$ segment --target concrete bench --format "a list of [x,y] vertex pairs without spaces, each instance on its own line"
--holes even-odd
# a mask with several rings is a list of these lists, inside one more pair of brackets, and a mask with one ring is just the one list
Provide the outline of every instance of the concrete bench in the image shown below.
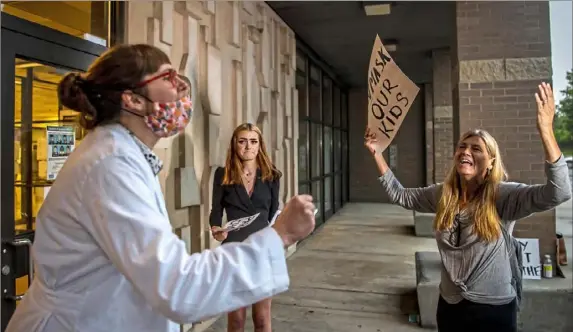
[[434,237],[433,225],[434,221],[435,215],[434,213],[422,213],[414,211],[413,214],[414,214],[415,234],[418,237]]
[[[570,265],[562,267],[566,278],[559,278],[536,280],[524,280],[522,302],[520,311],[518,315],[518,332],[524,332],[564,332],[573,330],[573,319],[569,318],[573,310],[573,290],[571,286],[571,280],[573,276],[572,267]],[[420,325],[424,328],[437,328],[436,318],[437,306],[439,296],[439,286],[441,275],[441,260],[438,252],[415,252],[415,260],[417,291],[420,319]]]
[[416,287],[420,318],[420,325],[424,328],[437,328],[436,318],[437,306],[439,298],[439,286],[441,275],[441,262],[439,252],[431,252],[423,251],[421,252],[415,252]]

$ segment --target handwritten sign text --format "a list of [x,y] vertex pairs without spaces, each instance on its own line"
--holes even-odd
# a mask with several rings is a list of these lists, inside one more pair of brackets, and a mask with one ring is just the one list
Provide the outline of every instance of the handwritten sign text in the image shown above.
[[368,75],[368,127],[371,133],[376,134],[377,146],[378,152],[384,151],[393,139],[398,131],[413,102],[419,91],[418,86],[411,81],[400,69],[396,64],[383,45],[378,35],[377,36],[372,50]]

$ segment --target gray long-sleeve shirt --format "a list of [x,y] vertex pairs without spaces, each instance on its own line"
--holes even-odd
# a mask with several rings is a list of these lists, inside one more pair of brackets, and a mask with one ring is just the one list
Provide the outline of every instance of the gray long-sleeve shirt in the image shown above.
[[[497,305],[507,304],[515,298],[516,294],[511,284],[511,273],[508,253],[502,234],[496,241],[486,242],[479,239],[473,231],[472,214],[463,209],[449,231],[436,231],[435,235],[442,262],[442,272],[440,290],[442,297],[449,303],[459,303],[463,298],[473,302]],[[554,164],[546,162],[545,167],[547,183],[543,185],[528,185],[511,182],[500,182],[496,204],[502,224],[511,234],[515,221],[537,212],[549,210],[570,199],[572,195],[567,165],[562,155]],[[441,195],[442,183],[423,188],[404,188],[389,169],[379,180],[393,203],[408,209],[428,213],[435,213]],[[458,222],[460,226],[460,238],[458,242],[457,235]]]

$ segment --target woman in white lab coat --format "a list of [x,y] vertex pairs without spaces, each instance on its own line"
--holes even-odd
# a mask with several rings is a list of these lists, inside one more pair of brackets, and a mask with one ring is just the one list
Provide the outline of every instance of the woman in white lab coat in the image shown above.
[[38,214],[33,255],[36,267],[36,278],[8,324],[7,332],[62,332],[71,331],[94,332],[128,331],[179,332],[179,324],[194,322],[252,304],[287,289],[289,281],[285,260],[284,248],[309,234],[314,227],[313,205],[311,196],[298,196],[290,200],[276,224],[254,234],[245,242],[226,245],[213,250],[191,255],[186,252],[185,244],[173,234],[157,175],[163,166],[152,150],[159,138],[174,135],[182,131],[189,121],[192,107],[187,84],[181,81],[166,55],[160,49],[147,45],[124,45],[110,49],[94,62],[86,74],[69,73],[60,83],[59,92],[62,105],[81,113],[81,124],[90,131],[67,160]]

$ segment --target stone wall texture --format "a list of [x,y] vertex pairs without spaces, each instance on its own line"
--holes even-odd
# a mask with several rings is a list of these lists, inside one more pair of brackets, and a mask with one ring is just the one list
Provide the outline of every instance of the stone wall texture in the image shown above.
[[194,111],[191,123],[183,134],[172,138],[160,140],[154,151],[164,160],[165,165],[160,177],[171,222],[175,232],[187,243],[190,253],[217,246],[209,231],[208,217],[210,212],[213,174],[216,168],[224,165],[227,150],[234,128],[244,122],[256,123],[263,132],[269,155],[284,175],[281,181],[281,205],[289,197],[297,193],[297,154],[298,118],[297,93],[294,82],[296,45],[294,34],[274,12],[263,2],[207,1],[172,1],[136,2],[127,2],[126,33],[124,43],[150,43],[164,50],[170,57],[174,67],[191,80]]

